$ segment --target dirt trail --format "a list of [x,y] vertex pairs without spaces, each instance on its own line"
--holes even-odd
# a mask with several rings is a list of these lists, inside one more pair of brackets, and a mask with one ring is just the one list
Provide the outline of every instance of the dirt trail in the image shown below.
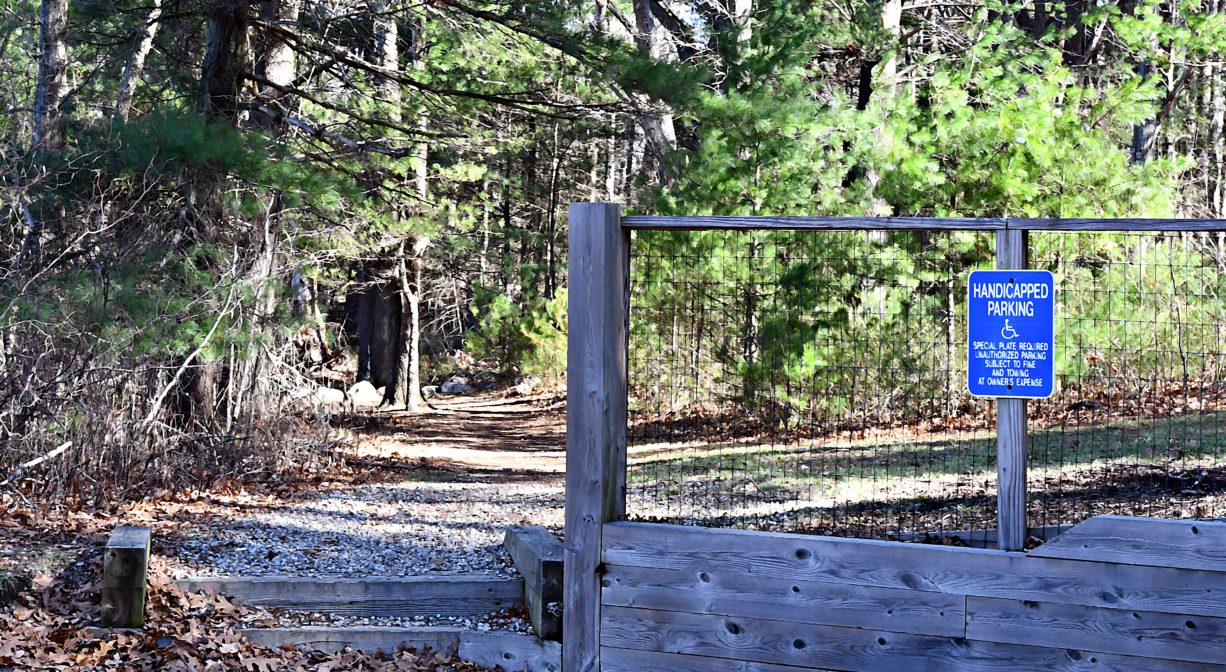
[[345,459],[368,475],[349,482],[322,483],[318,488],[283,497],[216,496],[209,500],[209,515],[170,544],[183,573],[340,576],[401,575],[460,572],[515,573],[501,542],[507,526],[536,523],[561,531],[564,496],[564,410],[559,398],[507,399],[493,393],[436,400],[435,409],[425,413],[375,411],[353,417],[343,429],[353,440]]
[[380,412],[370,418],[365,427],[355,429],[358,459],[377,461],[415,461],[452,471],[496,477],[501,474],[512,480],[523,475],[563,474],[565,470],[565,434],[564,401],[559,397],[537,397],[507,398],[492,393],[465,397],[451,397],[432,401],[433,409],[426,413]]

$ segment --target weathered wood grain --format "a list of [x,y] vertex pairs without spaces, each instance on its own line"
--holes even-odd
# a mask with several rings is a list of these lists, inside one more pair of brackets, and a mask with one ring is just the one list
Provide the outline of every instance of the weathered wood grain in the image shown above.
[[1169,232],[1188,231],[1226,231],[1226,220],[1219,219],[1135,218],[1119,219],[1097,218],[1007,218],[1007,228],[1040,231],[1165,231]]
[[525,581],[526,585],[542,593],[546,598],[552,598],[555,594],[560,596],[563,578],[564,546],[559,539],[542,526],[516,526],[508,529],[505,534],[504,545]]
[[[998,535],[997,546],[1000,550],[1019,551],[1024,549],[1027,529],[1026,514],[1026,497],[1027,405],[1024,399],[997,399],[997,503]],[[997,268],[1002,270],[1025,269],[1028,265],[1028,236],[1026,231],[1008,230],[996,232]]]
[[692,528],[659,524],[618,522],[605,525],[603,560],[610,566],[652,567],[697,572],[715,567],[758,577],[942,592],[957,595],[969,595],[1212,616],[1226,616],[1226,573],[1029,557],[1023,553],[788,534]]
[[188,591],[211,591],[231,597],[242,603],[254,606],[300,609],[350,616],[468,616],[479,615],[521,604],[523,597],[523,580],[477,575],[438,575],[411,577],[324,578],[271,576],[245,577],[193,578],[175,581],[179,587]]
[[530,635],[505,632],[476,632],[471,631],[461,634],[458,652],[458,658],[490,668],[498,667],[502,670],[520,672],[558,672],[562,669],[561,654],[561,646],[558,642],[544,641]]
[[961,637],[965,635],[965,596],[942,593],[764,577],[728,571],[713,562],[708,570],[689,572],[665,569],[609,566],[603,580],[603,601],[605,605],[791,621],[799,623],[842,626],[941,636]]
[[1212,663],[1226,663],[1226,619],[1220,618],[1129,610],[1109,609],[1028,601],[970,597],[967,606],[967,637],[974,640],[1042,646],[1059,646],[1162,659]]
[[524,601],[528,611],[529,619],[537,635],[543,639],[560,641],[562,633],[561,608],[563,597],[563,581],[564,547],[559,539],[542,526],[521,526],[508,528],[503,542],[524,580]]
[[615,607],[606,607],[603,614],[602,645],[606,647],[668,652],[810,668],[828,668],[858,672],[904,671],[911,672],[1066,672],[1087,670],[1120,672],[1225,672],[1226,666],[1117,655],[1063,647],[1052,648],[993,643],[954,638],[941,638],[862,629]]
[[563,602],[559,599],[547,600],[538,592],[525,587],[524,595],[525,607],[534,632],[539,638],[551,641],[562,641]]
[[633,216],[624,218],[623,223],[626,228],[636,230],[951,230],[984,230],[1095,231],[1226,231],[1226,220],[1175,219],[1013,218],[876,217],[753,217],[707,216],[675,217],[671,216]]
[[599,671],[600,590],[598,568],[600,561],[602,524],[625,514],[627,380],[626,375],[629,274],[629,232],[621,227],[620,208],[615,204],[573,203],[569,212],[567,403],[567,456],[565,524],[564,665],[568,672]]
[[1108,562],[1135,565],[1226,571],[1226,523],[1214,521],[1173,520],[1105,515],[1089,519],[1030,552],[1031,556]]
[[101,622],[104,627],[119,628],[138,628],[144,625],[145,604],[147,591],[147,572],[151,546],[151,531],[149,527],[119,526],[114,529],[105,547],[103,558],[103,575],[101,591]]
[[453,656],[458,650],[462,629],[442,627],[400,628],[372,626],[337,627],[307,626],[282,628],[248,628],[241,631],[242,635],[255,644],[272,648],[279,648],[283,646],[303,646],[310,649],[333,653],[349,648],[359,651],[372,653],[378,650],[390,652],[405,648],[421,651],[430,650]]
[[651,651],[644,651],[606,647],[601,652],[602,672],[833,672],[809,667],[798,667],[712,657]]

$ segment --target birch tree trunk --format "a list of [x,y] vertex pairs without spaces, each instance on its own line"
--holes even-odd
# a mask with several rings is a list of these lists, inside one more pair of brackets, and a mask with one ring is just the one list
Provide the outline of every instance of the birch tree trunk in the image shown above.
[[[676,132],[673,116],[666,107],[642,97],[639,102],[644,111],[639,117],[639,123],[643,130],[647,141],[658,161],[658,172],[661,179],[667,183],[672,181],[675,176],[667,163],[667,159],[676,145]],[[634,0],[634,10],[636,26],[635,43],[640,53],[656,60],[667,60],[667,47],[664,34],[658,30],[652,13],[651,4],[657,0]]]
[[[280,34],[269,33],[264,36],[263,50],[257,70],[268,83],[261,87],[261,95],[266,101],[279,102],[285,95],[281,89],[291,86],[296,75],[295,53]],[[265,22],[293,30],[297,28],[300,11],[301,0],[263,0],[260,9],[261,19]]]
[[146,59],[152,48],[155,37],[157,33],[162,12],[161,0],[153,0],[153,6],[145,25],[139,34],[139,38],[121,76],[119,84],[114,115],[117,119],[126,121],[129,115],[134,94],[138,83],[141,77]]
[[[420,362],[422,279],[425,253],[430,244],[430,239],[418,233],[411,238],[409,247],[410,257],[402,267],[401,284],[402,306],[401,322],[402,326],[400,376],[398,386],[404,398],[396,400],[404,405],[409,412],[419,412],[422,407]],[[428,176],[429,146],[424,133],[429,123],[429,112],[423,105],[417,108],[418,127],[422,132],[422,138],[415,143],[414,188],[419,208],[425,208],[429,194]],[[424,41],[422,34],[422,23],[415,26],[411,42],[413,48],[411,56],[414,69],[421,70],[423,66]]]
[[1212,160],[1208,168],[1210,200],[1212,217],[1221,218],[1226,211],[1223,194],[1223,165],[1226,158],[1226,149],[1223,145],[1225,140],[1223,130],[1226,125],[1226,92],[1221,81],[1224,69],[1220,64],[1211,68],[1208,73],[1210,96],[1211,117],[1210,121],[1209,142],[1212,149]]

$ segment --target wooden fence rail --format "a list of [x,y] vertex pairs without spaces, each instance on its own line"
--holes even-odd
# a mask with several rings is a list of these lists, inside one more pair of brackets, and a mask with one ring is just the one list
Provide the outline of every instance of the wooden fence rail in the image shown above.
[[1111,219],[1069,218],[988,218],[908,217],[807,217],[803,216],[775,217],[693,216],[683,217],[653,216],[629,216],[622,219],[624,227],[631,230],[957,230],[980,231],[1018,230],[1039,231],[1091,231],[1140,232],[1155,231],[1178,232],[1226,232],[1226,219]]

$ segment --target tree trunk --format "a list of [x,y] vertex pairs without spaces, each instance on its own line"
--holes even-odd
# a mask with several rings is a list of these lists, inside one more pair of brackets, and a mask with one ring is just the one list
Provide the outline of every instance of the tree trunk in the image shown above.
[[1064,26],[1072,25],[1074,30],[1065,41],[1063,47],[1063,62],[1067,65],[1078,65],[1086,62],[1093,39],[1089,29],[1084,20],[1084,16],[1090,7],[1090,2],[1086,0],[1067,0],[1064,5],[1065,16],[1062,22]]
[[370,300],[369,324],[370,344],[370,380],[375,387],[390,388],[394,379],[397,351],[397,337],[400,331],[400,312],[399,298],[388,280],[381,277],[368,291]]
[[1222,84],[1223,66],[1217,65],[1212,68],[1209,78],[1211,112],[1209,142],[1212,149],[1212,161],[1208,167],[1210,199],[1212,217],[1221,218],[1226,211],[1223,193],[1223,165],[1226,158],[1226,149],[1223,145],[1224,137],[1223,131],[1226,124],[1226,93]]
[[207,19],[206,49],[201,72],[201,85],[202,91],[201,108],[206,120],[226,119],[235,124],[238,118],[242,73],[247,68],[248,51],[247,26],[249,15],[249,0],[212,0],[207,6],[205,14]]
[[[381,325],[376,323],[376,328],[392,326],[388,361],[380,363],[377,346],[372,354],[372,371],[382,371],[382,375],[372,374],[376,386],[382,381],[385,386],[383,405],[402,406],[416,412],[422,404],[420,389],[420,313],[422,256],[429,243],[428,239],[414,235],[409,238],[407,251],[404,242],[398,247],[393,278],[380,293],[389,316]],[[396,17],[390,13],[389,4],[377,2],[372,5],[376,60],[384,71],[400,71],[399,32]],[[400,81],[386,77],[377,77],[375,82],[388,119],[398,123],[402,117],[402,95]],[[419,140],[414,146],[413,186],[417,196],[424,203],[428,188],[426,165],[428,161],[428,144]],[[419,28],[410,36],[411,56],[418,67],[423,46]],[[418,113],[420,126],[424,126],[426,114],[424,107]],[[396,215],[403,216],[404,212],[397,210]]]
[[[647,111],[639,116],[639,123],[658,162],[657,168],[660,179],[667,183],[672,182],[673,176],[667,161],[676,143],[676,133],[673,115],[664,107],[646,99],[641,99],[639,105]],[[657,30],[650,5],[657,0],[634,0],[634,9],[636,25],[635,43],[641,54],[656,60],[666,61],[667,52],[663,34]],[[656,110],[650,110],[651,106],[657,106]]]
[[129,115],[133,96],[142,74],[145,61],[152,48],[154,39],[157,32],[162,11],[161,0],[153,0],[153,6],[143,29],[138,33],[139,38],[122,74],[119,85],[114,116],[118,119],[126,121]]
[[60,107],[66,86],[67,52],[67,22],[68,0],[42,0],[40,16],[40,40],[39,67],[34,104],[33,145],[37,151],[54,151],[64,148],[66,141]]
[[[1151,158],[1158,127],[1157,114],[1139,123],[1134,124],[1130,155],[1130,159],[1133,164],[1144,164]],[[1147,62],[1143,62],[1136,67],[1137,73],[1144,81],[1151,77],[1151,65]]]
[[[285,96],[281,89],[292,84],[296,75],[295,53],[279,34],[269,33],[264,36],[263,53],[257,70],[269,83],[262,87],[261,96],[267,100],[276,101]],[[301,0],[263,0],[260,7],[261,20],[292,30],[297,28]]]
[[[878,73],[875,83],[872,74],[872,64],[867,64],[868,70],[862,73],[861,83],[860,110],[867,109],[872,93],[879,91],[878,100],[893,101],[896,94],[896,84],[898,65],[898,52],[900,48],[902,0],[884,0],[881,13],[882,25],[891,37],[888,51],[878,67]],[[864,175],[872,191],[871,201],[873,214],[883,216],[893,215],[891,206],[874,193],[881,177],[874,168],[870,167]],[[890,239],[887,231],[870,231],[868,237],[870,241],[884,244]],[[879,126],[876,131],[880,152],[889,152],[888,137]],[[883,287],[878,292],[878,304],[884,301]]]
[[420,349],[421,327],[420,315],[422,263],[425,248],[429,243],[425,238],[417,238],[412,241],[413,249],[406,251],[408,256],[402,255],[397,275],[399,280],[399,317],[398,354],[395,369],[395,378],[385,391],[384,405],[402,406],[411,412],[419,412],[424,404],[420,390]]
[[374,328],[374,288],[368,284],[370,280],[367,272],[367,268],[364,263],[359,269],[357,278],[360,288],[355,292],[351,292],[347,300],[356,300],[358,305],[356,313],[358,338],[356,382],[371,380],[372,374],[372,351]]

